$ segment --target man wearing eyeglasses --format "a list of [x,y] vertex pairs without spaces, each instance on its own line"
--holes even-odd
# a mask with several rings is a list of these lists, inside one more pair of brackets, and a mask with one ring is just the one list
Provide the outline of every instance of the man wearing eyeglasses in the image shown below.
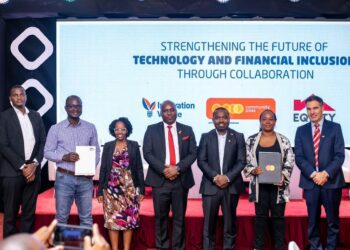
[[155,214],[156,242],[156,249],[169,249],[168,226],[168,217],[171,206],[173,219],[172,249],[185,249],[185,242],[184,238],[185,228],[185,215],[187,203],[188,190],[194,185],[194,181],[191,166],[196,158],[196,142],[192,127],[176,122],[177,114],[175,105],[172,101],[166,100],[161,107],[161,113],[163,121],[149,126],[145,134],[143,142],[143,155],[149,166],[146,178],[146,185],[151,186],[152,188],[153,201]]
[[56,218],[59,223],[67,223],[72,204],[74,199],[77,206],[81,226],[92,226],[92,216],[91,212],[92,206],[92,197],[93,183],[92,176],[75,175],[75,162],[79,161],[79,156],[76,152],[76,146],[96,146],[96,151],[95,164],[98,164],[100,157],[100,148],[98,144],[97,132],[95,126],[91,123],[80,119],[82,112],[82,102],[79,96],[72,95],[66,98],[65,108],[68,118],[50,128],[44,150],[44,154],[45,158],[56,163],[57,167],[55,185],[56,211]]

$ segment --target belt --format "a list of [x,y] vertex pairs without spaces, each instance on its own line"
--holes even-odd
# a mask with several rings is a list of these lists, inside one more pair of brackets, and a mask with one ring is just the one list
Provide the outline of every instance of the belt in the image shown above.
[[57,167],[56,171],[64,174],[75,176],[75,172],[73,171],[68,170],[63,168]]

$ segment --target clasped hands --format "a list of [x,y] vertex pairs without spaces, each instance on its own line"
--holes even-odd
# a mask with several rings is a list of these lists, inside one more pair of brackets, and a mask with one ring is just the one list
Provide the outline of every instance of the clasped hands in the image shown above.
[[165,167],[163,171],[163,174],[167,179],[172,181],[176,179],[179,174],[180,174],[177,169],[177,166],[171,165],[165,165]]
[[327,182],[329,177],[327,173],[328,172],[323,171],[321,172],[319,172],[315,173],[315,174],[312,178],[313,182],[318,185],[321,186],[322,186]]
[[213,180],[213,181],[218,187],[222,189],[226,188],[229,184],[229,180],[227,176],[225,175],[216,175]]
[[25,164],[22,170],[22,173],[25,178],[27,182],[27,183],[31,182],[35,180],[35,172],[37,167],[36,166],[34,163],[29,163],[31,164]]

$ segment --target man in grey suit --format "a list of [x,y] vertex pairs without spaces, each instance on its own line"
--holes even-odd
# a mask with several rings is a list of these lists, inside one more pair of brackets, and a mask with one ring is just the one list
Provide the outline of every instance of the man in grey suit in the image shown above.
[[43,152],[46,136],[44,125],[39,113],[28,109],[25,106],[27,98],[25,90],[21,85],[14,85],[10,91],[10,100],[12,107],[2,112],[0,118],[0,176],[2,179],[2,184],[4,207],[4,222],[3,235],[6,237],[16,233],[16,222],[20,206],[22,211],[21,215],[20,232],[31,232],[34,221],[37,197],[40,187],[40,175],[41,171],[40,164],[43,158]]
[[245,192],[243,181],[241,173],[246,164],[246,155],[245,142],[243,134],[229,128],[230,119],[229,113],[225,108],[219,107],[213,113],[213,121],[215,128],[207,133],[203,134],[201,138],[198,150],[197,163],[203,174],[200,190],[202,196],[204,217],[203,238],[203,249],[208,250],[215,250],[215,231],[220,205],[222,210],[224,219],[224,249],[234,249],[236,236],[236,210],[240,194]]
[[143,155],[149,166],[146,178],[146,185],[152,186],[153,201],[155,214],[156,240],[156,249],[169,249],[168,226],[168,217],[171,206],[173,217],[172,249],[185,249],[185,242],[184,238],[185,228],[185,217],[187,202],[188,190],[194,185],[194,181],[191,166],[196,158],[196,140],[192,128],[183,124],[176,122],[177,114],[175,104],[171,101],[167,100],[161,105],[162,122],[148,126],[143,142]]

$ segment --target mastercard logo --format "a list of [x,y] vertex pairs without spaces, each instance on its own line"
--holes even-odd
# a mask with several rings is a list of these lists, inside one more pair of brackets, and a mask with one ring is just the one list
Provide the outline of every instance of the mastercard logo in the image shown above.
[[216,103],[217,104],[212,105],[211,110],[213,113],[214,111],[214,110],[220,107],[222,107],[226,108],[229,112],[231,114],[242,114],[244,111],[244,105],[240,104],[225,104],[221,105]]
[[275,171],[276,167],[273,165],[266,165],[265,170],[268,171]]
[[206,115],[208,119],[212,119],[212,115],[215,109],[220,108],[218,107],[223,107],[228,110],[231,119],[257,119],[258,121],[260,115],[264,110],[269,109],[275,112],[276,107],[274,99],[270,98],[208,98],[206,104]]

